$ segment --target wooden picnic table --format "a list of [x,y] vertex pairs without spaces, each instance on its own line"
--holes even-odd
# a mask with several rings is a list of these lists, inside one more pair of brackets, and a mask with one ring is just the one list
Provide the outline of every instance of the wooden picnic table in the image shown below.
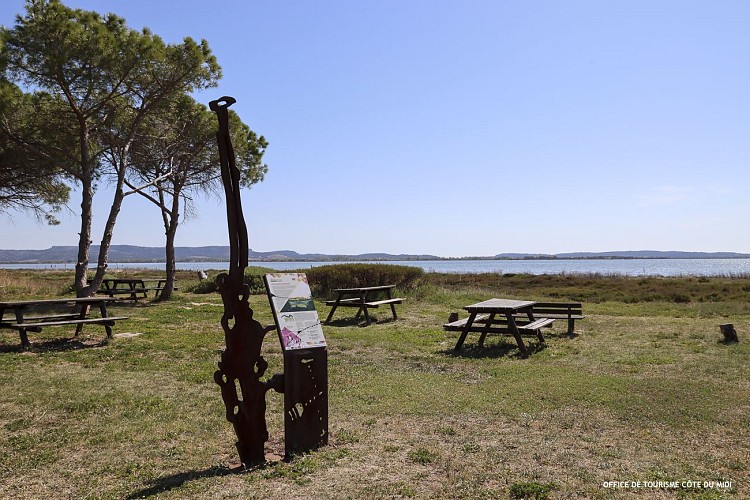
[[125,298],[137,301],[140,298],[148,298],[148,291],[155,291],[155,298],[158,298],[160,293],[163,289],[167,279],[152,278],[106,278],[102,280],[102,288],[96,292],[111,297],[122,295],[127,295]]
[[[534,332],[541,343],[544,344],[544,338],[541,332],[541,328],[552,323],[554,319],[543,318],[536,320],[532,311],[536,302],[532,301],[494,298],[463,307],[469,313],[469,317],[464,320],[453,322],[443,326],[449,330],[456,330],[460,328],[461,332],[454,351],[460,350],[469,332],[481,332],[480,346],[488,333],[510,333],[514,338],[523,356],[528,356],[528,351],[520,334]],[[474,326],[475,321],[481,321],[485,324],[479,326]],[[501,319],[497,320],[498,315]]]
[[[14,329],[19,332],[21,343],[24,348],[30,347],[27,331],[40,332],[42,327],[55,326],[76,325],[76,336],[81,332],[84,324],[101,324],[105,327],[108,339],[112,337],[112,327],[117,320],[129,319],[125,317],[112,317],[108,315],[107,305],[116,299],[109,297],[87,297],[83,298],[71,298],[13,301],[6,301],[0,302],[0,328]],[[90,317],[89,313],[92,307],[99,307],[100,317]],[[6,310],[11,314],[6,317]]]
[[[326,305],[333,306],[325,322],[329,323],[335,311],[339,307],[358,307],[355,320],[363,313],[368,326],[371,322],[368,309],[373,308],[377,308],[382,305],[390,305],[394,320],[397,319],[395,304],[401,304],[405,298],[392,298],[392,291],[396,285],[384,285],[380,286],[344,288],[334,290],[337,294],[336,300],[326,301]],[[376,300],[378,295],[385,295],[386,299]]]

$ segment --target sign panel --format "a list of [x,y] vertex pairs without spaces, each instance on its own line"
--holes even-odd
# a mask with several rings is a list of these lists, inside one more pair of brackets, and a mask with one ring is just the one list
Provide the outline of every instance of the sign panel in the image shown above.
[[264,276],[267,292],[279,335],[280,341],[283,349],[288,350],[327,347],[320,321],[312,299],[311,291],[305,273],[272,273]]

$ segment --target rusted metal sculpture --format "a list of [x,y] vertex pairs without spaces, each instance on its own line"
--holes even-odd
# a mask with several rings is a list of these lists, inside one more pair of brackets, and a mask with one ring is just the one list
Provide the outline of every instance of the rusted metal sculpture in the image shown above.
[[230,244],[230,261],[229,272],[219,274],[215,280],[224,305],[224,313],[220,321],[225,333],[226,346],[213,378],[219,386],[226,409],[226,419],[233,424],[238,440],[236,445],[242,464],[248,466],[263,463],[265,459],[264,446],[268,436],[265,414],[266,407],[265,394],[270,388],[283,393],[283,375],[276,375],[266,382],[260,380],[269,365],[261,355],[261,347],[265,334],[274,327],[265,328],[253,318],[253,311],[249,305],[249,287],[244,281],[244,272],[248,262],[248,236],[241,205],[240,190],[240,173],[235,164],[235,157],[228,129],[228,107],[237,101],[231,97],[226,96],[209,103],[210,109],[217,114],[219,125],[217,137],[221,167],[221,176],[225,191]]

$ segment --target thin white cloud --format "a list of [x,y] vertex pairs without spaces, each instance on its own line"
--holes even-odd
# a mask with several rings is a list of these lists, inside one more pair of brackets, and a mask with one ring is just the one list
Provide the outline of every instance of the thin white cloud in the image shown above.
[[639,196],[638,206],[645,207],[671,205],[687,201],[694,200],[694,189],[689,187],[669,186],[660,186],[652,189],[648,192]]

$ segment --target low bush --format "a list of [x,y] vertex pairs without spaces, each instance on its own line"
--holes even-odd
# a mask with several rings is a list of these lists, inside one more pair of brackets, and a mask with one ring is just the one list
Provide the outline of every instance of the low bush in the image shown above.
[[[254,295],[261,294],[265,294],[265,286],[263,280],[263,275],[267,273],[277,272],[270,268],[255,266],[250,266],[245,269],[244,280],[249,287],[250,293]],[[197,284],[192,288],[186,291],[199,294],[204,294],[218,292],[215,280],[216,276],[209,276],[209,278],[202,281]]]
[[554,484],[542,484],[534,482],[524,482],[522,483],[514,483],[510,488],[510,498],[515,499],[530,499],[541,500],[549,498],[551,490],[555,489]]
[[402,290],[412,289],[421,283],[425,272],[420,268],[408,266],[387,264],[337,264],[312,268],[305,271],[314,296],[321,299],[332,297],[334,289],[343,288],[388,285],[393,285]]

